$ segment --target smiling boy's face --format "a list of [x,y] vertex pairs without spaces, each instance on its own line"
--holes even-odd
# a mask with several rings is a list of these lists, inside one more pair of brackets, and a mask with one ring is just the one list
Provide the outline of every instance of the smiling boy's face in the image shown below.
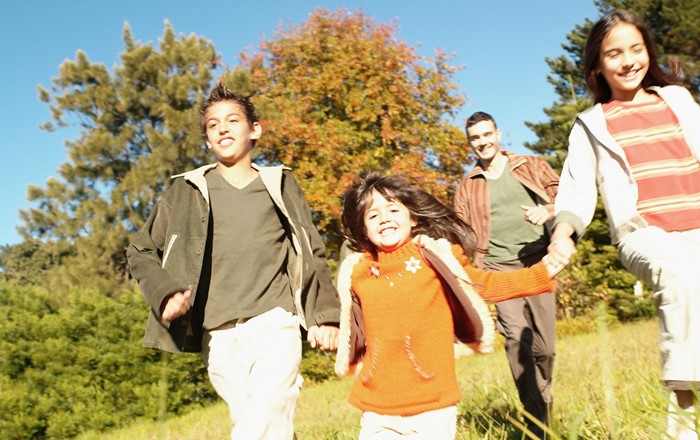
[[257,122],[249,123],[241,106],[233,101],[220,101],[210,106],[206,111],[204,120],[205,124],[206,142],[207,147],[216,155],[218,161],[231,166],[243,159],[249,160],[251,155],[253,141],[259,139],[262,133],[262,126]]

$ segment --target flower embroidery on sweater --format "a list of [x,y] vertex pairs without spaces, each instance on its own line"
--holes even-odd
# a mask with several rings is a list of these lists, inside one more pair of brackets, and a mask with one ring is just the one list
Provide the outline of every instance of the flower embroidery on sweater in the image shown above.
[[[412,255],[409,260],[405,260],[404,262],[406,266],[405,269],[407,271],[415,274],[419,270],[421,269],[421,260],[417,260]],[[378,279],[381,275],[380,269],[377,265],[373,264],[369,269],[372,276]],[[389,283],[390,286],[393,287],[394,283],[387,274],[383,276]],[[403,275],[400,271],[397,277],[402,277]]]
[[417,270],[421,269],[421,260],[418,260],[411,256],[410,259],[405,261],[406,267],[406,271],[409,271],[415,274]]

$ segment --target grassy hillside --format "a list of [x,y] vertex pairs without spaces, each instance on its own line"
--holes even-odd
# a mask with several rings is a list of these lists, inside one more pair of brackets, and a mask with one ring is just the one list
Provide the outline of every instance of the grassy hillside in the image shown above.
[[[555,400],[553,430],[556,438],[603,439],[641,439],[660,438],[664,428],[667,396],[660,383],[660,361],[657,346],[657,321],[644,321],[610,328],[602,322],[596,332],[574,336],[560,336],[558,340],[554,392]],[[490,355],[457,359],[457,366],[462,395],[457,439],[521,439],[523,435],[513,422],[518,419],[518,400],[503,350]],[[303,390],[298,406],[295,425],[298,440],[317,439],[356,439],[359,426],[360,411],[350,406],[346,401],[350,379],[306,386]],[[126,429],[113,432],[84,435],[79,440],[223,440],[229,438],[229,422],[226,405],[219,404],[208,408],[194,411],[182,417],[158,422],[138,423]]]

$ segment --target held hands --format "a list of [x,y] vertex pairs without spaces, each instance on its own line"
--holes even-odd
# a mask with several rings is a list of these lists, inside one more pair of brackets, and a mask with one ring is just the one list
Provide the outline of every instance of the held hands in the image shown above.
[[337,348],[339,330],[337,326],[325,325],[317,326],[310,326],[307,333],[307,340],[310,344],[312,348],[316,348],[317,346],[322,350],[327,351],[335,351]]
[[549,256],[550,255],[545,255],[541,261],[545,266],[547,270],[548,274],[550,278],[553,278],[566,266],[558,263],[553,263]]
[[189,299],[192,293],[191,289],[183,292],[177,292],[165,299],[161,307],[161,319],[164,321],[171,321],[185,314],[190,309]]
[[521,208],[524,212],[524,216],[526,221],[538,226],[542,225],[553,218],[553,214],[544,206],[539,204],[537,206],[533,206],[521,205]]
[[553,239],[548,247],[548,253],[542,260],[551,276],[553,276],[560,272],[569,262],[572,255],[576,254],[576,247],[572,237],[561,237],[559,238]]

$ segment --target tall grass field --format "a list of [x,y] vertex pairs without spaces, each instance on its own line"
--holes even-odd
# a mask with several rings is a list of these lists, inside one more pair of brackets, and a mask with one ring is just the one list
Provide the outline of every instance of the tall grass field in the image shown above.
[[[552,439],[663,439],[669,397],[660,380],[660,357],[657,345],[659,324],[654,320],[608,326],[605,319],[593,319],[581,325],[589,329],[584,333],[559,324],[555,368],[553,421],[550,429]],[[519,412],[519,402],[502,347],[492,354],[458,358],[456,362],[462,395],[459,410],[457,439],[529,439],[521,430],[523,416]],[[346,403],[351,379],[343,379],[305,386],[301,394],[295,418],[296,439],[300,440],[315,439],[356,439],[359,431],[360,411]],[[222,403],[193,411],[185,416],[153,422],[138,422],[126,429],[111,432],[91,433],[81,436],[79,440],[222,440],[230,438],[230,424],[226,405]]]

